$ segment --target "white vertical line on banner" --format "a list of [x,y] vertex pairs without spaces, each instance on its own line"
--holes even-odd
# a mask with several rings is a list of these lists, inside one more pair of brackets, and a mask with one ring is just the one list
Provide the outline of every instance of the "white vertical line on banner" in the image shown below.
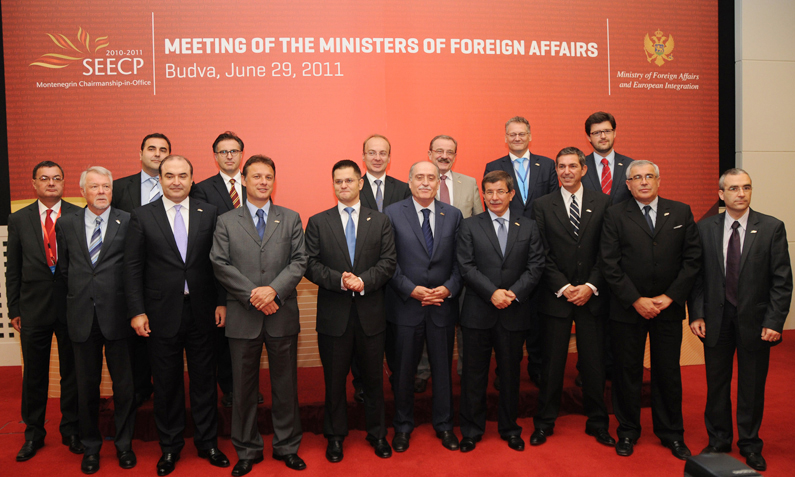
[[608,95],[611,95],[611,83],[610,60],[610,42],[609,23],[609,19],[606,19],[607,46],[607,50],[608,60],[607,64],[608,82]]
[[154,12],[152,12],[152,40],[153,54],[152,52],[153,58],[153,95],[156,95],[156,80],[155,57],[155,47],[154,24]]

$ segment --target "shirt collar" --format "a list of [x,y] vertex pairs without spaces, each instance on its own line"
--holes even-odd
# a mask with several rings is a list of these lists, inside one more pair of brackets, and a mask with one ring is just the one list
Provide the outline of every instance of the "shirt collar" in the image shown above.
[[578,203],[582,204],[583,187],[581,183],[579,188],[573,195],[569,192],[563,187],[560,188],[561,194],[565,202],[569,202],[572,195],[576,196]]
[[140,179],[142,184],[148,182],[149,180],[154,178],[158,176],[149,176],[146,172],[142,170],[140,174],[141,175]]
[[[513,162],[520,158],[520,157],[513,154],[514,153],[509,152],[509,156],[512,162]],[[521,158],[524,158],[529,160],[530,156],[530,152],[529,149],[528,149]]]
[[643,208],[647,205],[651,206],[652,211],[657,212],[658,208],[658,204],[659,196],[657,196],[652,202],[648,204],[644,204],[636,200],[635,200],[638,205],[640,208],[641,212],[643,212]]
[[[252,218],[257,219],[257,212],[258,208],[250,202],[246,200],[246,205],[249,211]],[[272,201],[269,199],[267,203],[261,208],[264,212],[266,216],[269,215],[269,211]]]
[[[745,211],[742,217],[736,219],[740,224],[741,228],[747,231],[747,225],[749,217],[750,212],[750,208]],[[731,229],[731,226],[735,220],[735,219],[731,217],[728,213],[725,213],[725,219],[724,224],[726,229]]]
[[104,224],[108,222],[109,215],[111,207],[106,208],[102,213],[98,216],[91,211],[87,206],[85,209],[85,220],[87,224],[95,224],[96,218],[101,217]]
[[433,200],[429,206],[428,207],[424,207],[418,203],[414,197],[412,197],[412,201],[414,205],[415,209],[417,213],[421,213],[422,209],[426,208],[430,210],[431,214],[435,214],[435,206],[436,200]]
[[603,158],[607,159],[610,166],[612,167],[615,162],[615,152],[613,148],[607,156],[602,156],[594,151],[594,158],[596,163],[601,163],[602,158]]
[[[48,209],[48,207],[43,204],[40,200],[37,200],[38,205],[39,213],[40,216],[45,213]],[[51,207],[51,210],[56,213],[56,217],[59,212],[61,207],[61,205],[62,201],[60,199],[55,205]]]
[[162,200],[167,211],[174,207],[176,205],[180,205],[188,211],[190,206],[189,203],[190,197],[186,197],[183,201],[178,204],[174,202],[169,199],[163,194]]
[[[338,201],[338,210],[341,216],[346,217],[347,213],[347,211],[343,210],[349,206],[344,205],[342,202]],[[353,207],[355,213],[356,213],[360,212],[361,202],[357,202],[357,203],[350,207]]]
[[506,219],[507,224],[510,220],[510,209],[507,209],[503,216],[501,217],[498,216],[493,212],[489,209],[487,210],[490,216],[492,221],[493,221],[499,218],[503,218]]
[[219,171],[219,173],[221,177],[224,181],[225,183],[229,183],[230,179],[234,179],[237,185],[241,183],[241,174],[238,170],[235,176],[230,176],[223,172],[224,171]]

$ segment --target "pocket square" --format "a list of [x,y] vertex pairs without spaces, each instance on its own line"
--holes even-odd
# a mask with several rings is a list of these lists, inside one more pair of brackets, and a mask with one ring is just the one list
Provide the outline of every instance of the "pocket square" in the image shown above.
[[683,225],[682,226],[681,224],[676,226],[672,229],[677,229],[682,227]]

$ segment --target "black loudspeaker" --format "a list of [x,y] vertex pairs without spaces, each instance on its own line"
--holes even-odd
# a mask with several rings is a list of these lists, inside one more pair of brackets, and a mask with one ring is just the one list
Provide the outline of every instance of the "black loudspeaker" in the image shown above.
[[693,456],[687,459],[685,466],[684,473],[684,477],[751,477],[762,476],[760,474],[743,463],[732,457],[726,454],[718,453],[712,454],[704,454]]

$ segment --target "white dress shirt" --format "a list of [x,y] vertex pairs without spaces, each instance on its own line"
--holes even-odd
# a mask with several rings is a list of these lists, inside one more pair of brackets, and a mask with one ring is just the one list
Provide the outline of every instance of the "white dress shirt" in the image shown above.
[[430,210],[429,219],[429,223],[432,236],[435,236],[435,201],[432,201],[428,207],[424,207],[421,205],[412,197],[412,201],[415,207],[415,209],[418,215],[418,220],[421,228],[425,219],[422,210],[426,208]]

